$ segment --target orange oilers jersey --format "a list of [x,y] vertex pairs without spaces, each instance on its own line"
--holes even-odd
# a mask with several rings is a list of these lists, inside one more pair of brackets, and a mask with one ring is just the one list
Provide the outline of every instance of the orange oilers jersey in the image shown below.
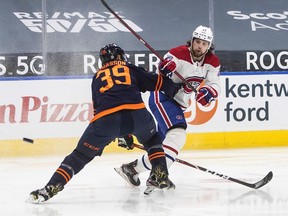
[[91,122],[92,122],[103,116],[122,110],[133,110],[145,108],[145,105],[142,99],[141,92],[152,91],[163,91],[172,98],[175,95],[177,88],[171,80],[158,74],[148,72],[143,68],[131,64],[125,61],[112,61],[106,63],[94,76],[92,82],[92,95],[94,111],[94,116]]

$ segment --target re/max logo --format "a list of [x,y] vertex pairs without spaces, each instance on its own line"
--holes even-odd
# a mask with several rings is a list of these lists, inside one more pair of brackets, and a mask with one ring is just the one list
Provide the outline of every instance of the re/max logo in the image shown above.
[[[79,33],[86,26],[93,30],[93,31],[106,33],[107,32],[116,32],[120,31],[125,32],[130,32],[126,27],[122,25],[120,21],[114,17],[114,15],[109,12],[103,12],[104,15],[94,12],[88,12],[86,16],[85,16],[79,12],[74,12],[70,13],[64,12],[55,12],[50,16],[46,15],[45,19],[46,25],[44,26],[42,23],[44,19],[43,18],[42,12],[33,12],[29,13],[25,12],[14,12],[14,14],[27,28],[36,33],[41,33],[45,27],[47,33],[52,33],[56,32],[63,33]],[[123,16],[120,17],[136,32],[140,32],[144,30],[141,28],[132,21],[127,19]]]

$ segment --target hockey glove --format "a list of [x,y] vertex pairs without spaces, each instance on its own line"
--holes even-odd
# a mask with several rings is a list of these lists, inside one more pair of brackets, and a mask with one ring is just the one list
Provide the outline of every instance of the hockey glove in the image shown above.
[[124,136],[124,138],[118,138],[118,146],[124,148],[126,148],[128,150],[132,150],[134,147],[134,142],[133,137],[130,133],[129,135]]
[[216,99],[218,95],[217,91],[213,88],[209,86],[204,86],[202,87],[201,87],[196,95],[196,101],[202,105],[205,106],[211,102],[212,101]]
[[176,69],[176,64],[172,57],[168,57],[166,58],[162,61],[160,62],[158,67],[161,75],[166,76],[170,76],[172,72],[173,73]]

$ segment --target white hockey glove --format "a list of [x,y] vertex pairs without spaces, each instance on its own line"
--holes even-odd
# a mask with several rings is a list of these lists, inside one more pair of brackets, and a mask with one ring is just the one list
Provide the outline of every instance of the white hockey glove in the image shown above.
[[130,134],[128,135],[127,135],[122,138],[118,138],[118,146],[124,148],[126,148],[128,150],[132,150],[134,147],[134,140],[132,135]]

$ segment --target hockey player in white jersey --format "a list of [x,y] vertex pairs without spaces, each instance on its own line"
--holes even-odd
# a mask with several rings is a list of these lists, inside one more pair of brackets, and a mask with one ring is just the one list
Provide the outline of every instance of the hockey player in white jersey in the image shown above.
[[[177,71],[186,81],[192,85],[194,89],[198,89],[196,95],[191,88],[184,83],[182,87],[175,96],[173,100],[161,92],[151,92],[149,99],[149,106],[158,124],[158,129],[163,137],[163,145],[166,157],[167,167],[172,165],[179,152],[183,147],[186,141],[186,132],[187,124],[184,115],[184,111],[191,104],[190,100],[194,99],[203,106],[207,105],[217,98],[220,93],[220,79],[219,75],[220,69],[220,63],[218,57],[213,52],[213,34],[211,29],[201,25],[196,28],[187,44],[170,49],[168,53],[164,55],[164,60],[159,64],[158,71],[164,76],[170,77],[174,83],[182,83],[181,79],[172,72]],[[152,169],[147,153],[140,158],[130,163],[124,164],[119,168],[114,168],[127,182],[135,186],[140,186],[139,173]],[[123,138],[119,138],[119,146],[129,149],[133,149],[133,136]],[[145,185],[151,186],[148,179]]]

